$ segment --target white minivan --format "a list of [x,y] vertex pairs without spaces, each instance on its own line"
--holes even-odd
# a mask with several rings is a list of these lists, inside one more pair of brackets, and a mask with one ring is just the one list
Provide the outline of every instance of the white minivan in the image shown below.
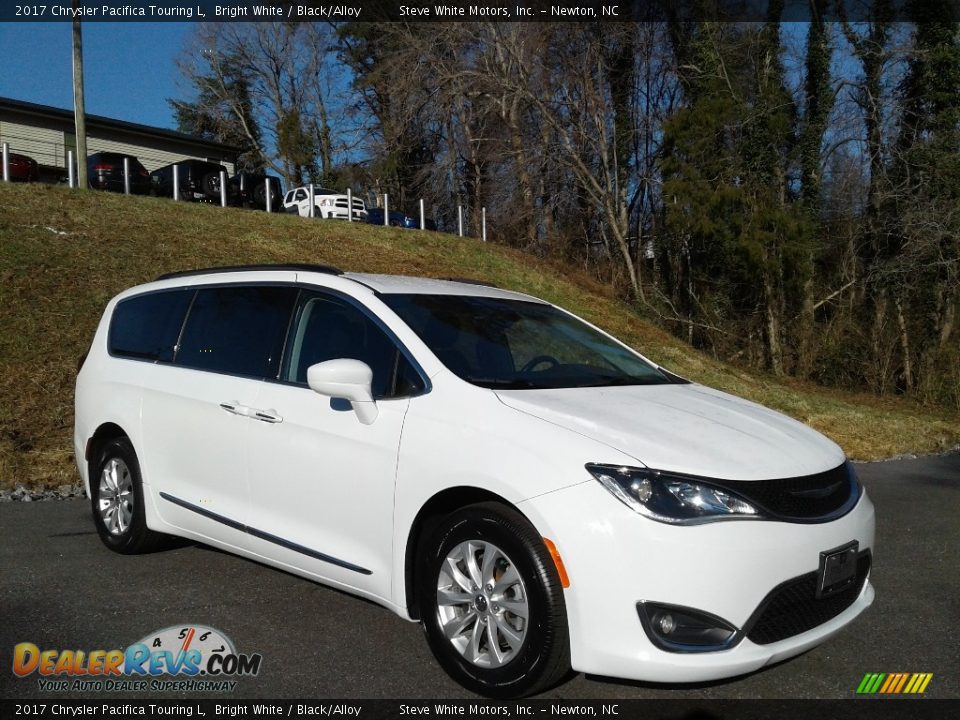
[[703,681],[742,674],[799,654],[837,633],[870,605],[874,509],[839,447],[804,424],[742,399],[686,381],[567,311],[528,295],[471,282],[346,273],[324,265],[226,267],[176,273],[125,291],[109,302],[77,379],[74,447],[99,535],[112,550],[129,554],[155,548],[165,534],[190,538],[374,600],[408,620],[421,621],[435,658],[463,686],[490,697],[536,694],[573,671],[655,682]]

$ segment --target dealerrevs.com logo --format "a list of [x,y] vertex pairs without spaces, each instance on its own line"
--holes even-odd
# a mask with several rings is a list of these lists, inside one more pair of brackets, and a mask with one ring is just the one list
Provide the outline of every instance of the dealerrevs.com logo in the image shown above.
[[124,649],[101,650],[41,649],[29,641],[14,646],[13,673],[22,679],[38,674],[38,690],[47,692],[162,691],[192,691],[215,692],[233,691],[238,683],[234,678],[257,676],[262,662],[262,654],[238,654],[232,641],[219,630],[200,625],[182,625],[168,627],[148,635]]

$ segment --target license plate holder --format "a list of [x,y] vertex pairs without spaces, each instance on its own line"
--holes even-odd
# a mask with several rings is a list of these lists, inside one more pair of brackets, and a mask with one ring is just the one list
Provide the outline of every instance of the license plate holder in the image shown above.
[[820,553],[816,595],[817,599],[826,598],[849,588],[856,580],[857,557],[859,548],[859,541],[853,541],[842,546],[829,550]]

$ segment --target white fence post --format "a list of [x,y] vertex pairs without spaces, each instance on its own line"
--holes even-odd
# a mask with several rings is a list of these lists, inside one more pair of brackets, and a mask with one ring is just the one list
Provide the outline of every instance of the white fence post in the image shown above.
[[424,200],[422,197],[419,202],[420,210],[420,230],[426,230],[425,221],[425,207]]
[[[265,184],[266,196],[265,200],[266,204],[266,212],[271,214],[272,210],[272,195],[273,185],[272,178],[268,176],[265,179]],[[243,178],[241,175],[241,182]]]
[[348,209],[348,222],[353,222],[353,202],[352,189],[347,187]]
[[2,177],[4,182],[8,182],[10,180],[9,157],[9,144],[5,142],[2,145]]
[[384,192],[384,226],[389,226],[389,207],[388,194]]
[[172,168],[173,178],[173,199],[176,201],[180,201],[179,173],[179,164],[174,164]]
[[125,156],[123,159],[124,187],[124,192],[127,196],[131,194],[130,173],[130,158]]
[[308,217],[313,218],[315,217],[315,192],[313,183],[311,182],[309,185],[308,192],[309,212]]
[[487,236],[486,213],[486,209],[484,206],[482,209],[482,238],[483,242],[487,242]]
[[463,225],[463,209],[462,205],[458,205],[458,235],[462,238],[464,234]]
[[220,170],[220,183],[221,207],[227,207],[227,175],[225,170]]
[[72,190],[75,186],[76,180],[74,162],[74,154],[72,150],[68,150],[67,154],[68,176],[68,185]]

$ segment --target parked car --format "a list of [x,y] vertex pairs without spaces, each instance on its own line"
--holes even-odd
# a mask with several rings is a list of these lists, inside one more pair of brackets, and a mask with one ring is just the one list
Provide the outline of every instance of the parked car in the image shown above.
[[702,682],[747,673],[806,651],[842,630],[874,601],[870,579],[875,510],[839,446],[805,425],[759,405],[680,378],[587,322],[541,299],[476,283],[342,272],[330,267],[295,265],[199,270],[168,274],[110,300],[76,379],[74,448],[98,534],[109,549],[130,554],[157,547],[164,534],[187,537],[365,597],[423,625],[431,651],[448,673],[471,690],[498,698],[536,693],[575,671],[652,682]]
[[124,158],[129,158],[131,193],[141,195],[149,194],[152,187],[151,178],[149,173],[136,157],[113,152],[97,152],[87,156],[88,184],[90,188],[123,193],[125,189],[124,176]]
[[[394,227],[413,228],[419,227],[419,221],[411,216],[399,211],[391,210],[389,213],[389,225]],[[384,212],[383,208],[369,208],[367,212],[366,222],[370,224],[384,226]]]
[[[420,229],[420,223],[419,216],[412,215],[399,211],[391,210],[389,214],[390,219],[389,224],[392,226],[413,229]],[[369,208],[367,212],[366,222],[370,224],[384,226],[384,213],[383,208]],[[424,223],[426,230],[437,231],[437,226],[434,220],[430,218],[426,218]]]
[[221,202],[220,177],[221,171],[226,172],[226,168],[219,164],[206,161],[188,159],[164,166],[150,173],[152,182],[152,192],[158,196],[173,197],[174,184],[173,179],[174,166],[178,168],[180,200],[197,201]]
[[10,152],[8,155],[8,170],[10,181],[29,182],[35,182],[39,181],[39,174],[38,163],[32,158],[26,155]]
[[[334,190],[314,186],[314,217],[325,219],[348,219],[348,210],[350,198],[346,195]],[[289,190],[284,198],[284,208],[286,212],[306,217],[310,216],[309,190],[307,185]],[[352,201],[352,213],[354,221],[362,221],[368,216],[363,200],[353,196]]]
[[229,203],[241,207],[248,207],[266,210],[268,187],[271,195],[271,210],[278,212],[282,210],[282,204],[283,192],[280,178],[270,176],[260,173],[238,173],[228,180]]

